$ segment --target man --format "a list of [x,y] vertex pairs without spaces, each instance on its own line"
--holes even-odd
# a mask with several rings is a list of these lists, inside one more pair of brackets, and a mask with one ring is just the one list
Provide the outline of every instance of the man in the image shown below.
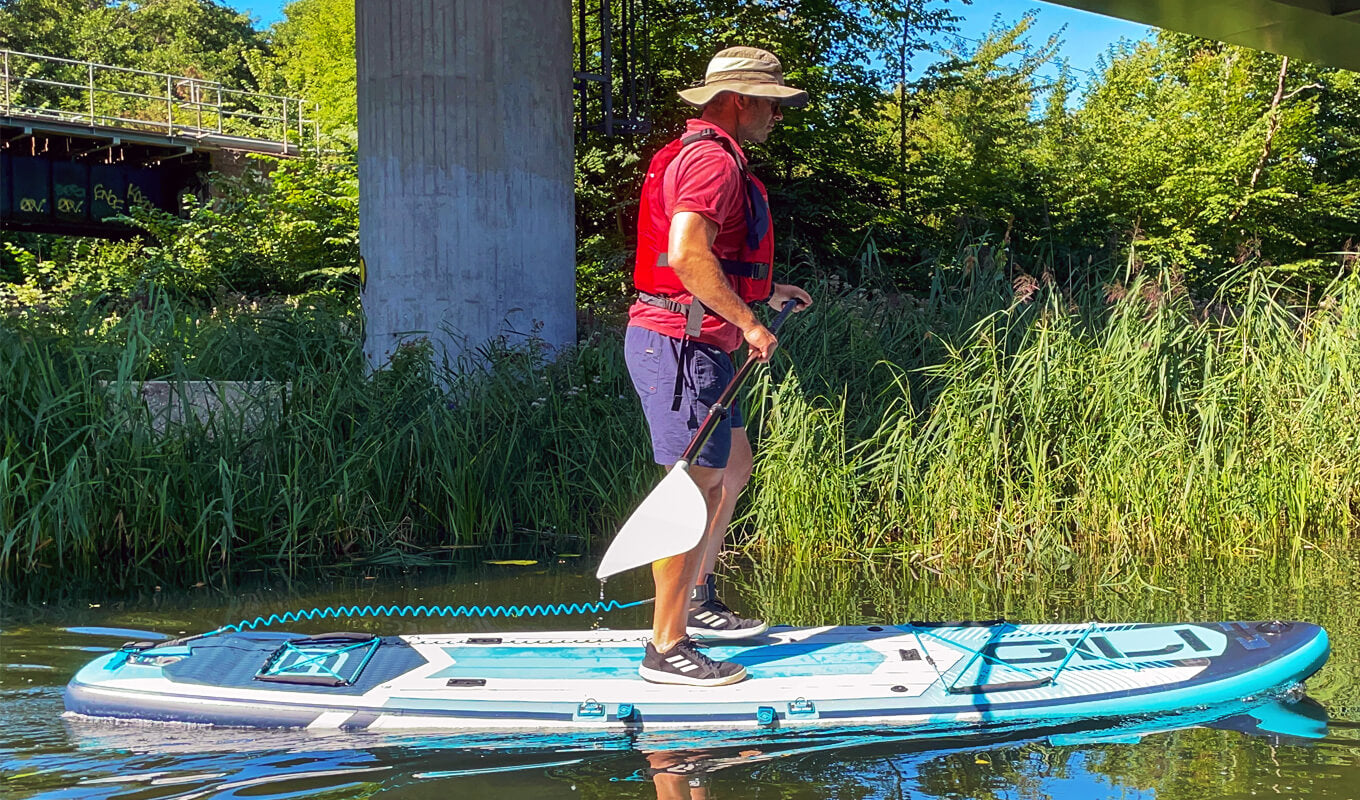
[[[773,240],[766,188],[747,169],[741,143],[764,142],[782,117],[781,106],[802,106],[807,93],[784,84],[781,64],[774,55],[756,48],[736,47],[721,51],[709,62],[704,85],[679,92],[684,101],[703,110],[699,118],[689,120],[685,135],[661,150],[650,164],[642,192],[635,273],[639,299],[630,310],[625,357],[648,423],[657,464],[674,465],[735,372],[731,354],[744,342],[761,361],[769,360],[777,338],[757,319],[750,306],[761,301],[778,308],[792,298],[806,308],[812,300],[802,288],[772,282]],[[751,475],[752,456],[739,405],[735,404],[688,469],[706,500],[707,528],[703,541],[690,552],[653,563],[656,592],[653,634],[638,672],[648,681],[703,686],[725,685],[745,679],[745,669],[739,664],[713,661],[698,649],[691,637],[733,639],[758,635],[767,629],[765,622],[738,617],[716,597],[713,571],[738,495]]]

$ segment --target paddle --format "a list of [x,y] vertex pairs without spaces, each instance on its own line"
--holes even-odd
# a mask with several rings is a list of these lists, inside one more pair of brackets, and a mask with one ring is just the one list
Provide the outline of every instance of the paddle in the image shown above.
[[[702,493],[688,474],[688,468],[730,406],[733,398],[755,365],[759,362],[757,354],[752,352],[713,405],[678,462],[623,525],[604,555],[597,570],[597,577],[601,580],[624,571],[687,552],[699,544],[707,527],[707,508]],[[772,333],[776,332],[799,301],[790,298],[769,327]]]

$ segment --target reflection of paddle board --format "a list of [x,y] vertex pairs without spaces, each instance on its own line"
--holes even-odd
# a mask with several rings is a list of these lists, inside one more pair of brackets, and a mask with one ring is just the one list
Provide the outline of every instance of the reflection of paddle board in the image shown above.
[[886,724],[937,729],[1025,721],[1041,724],[1176,711],[1267,693],[1301,682],[1320,668],[1330,652],[1326,632],[1311,623],[1235,623],[1040,625],[965,623],[774,629],[757,639],[711,647],[711,657],[743,663],[751,677],[724,687],[701,688],[648,684],[636,674],[647,631],[419,635],[383,638],[357,634],[311,637],[282,633],[221,634],[172,643],[129,646],[101,657],[78,672],[65,691],[67,709],[88,716],[262,727],[429,729],[767,728],[776,726]]

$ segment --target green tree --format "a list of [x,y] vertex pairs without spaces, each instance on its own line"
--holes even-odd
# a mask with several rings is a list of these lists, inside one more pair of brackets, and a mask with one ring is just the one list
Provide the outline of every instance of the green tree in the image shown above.
[[1213,284],[1224,271],[1243,264],[1262,264],[1295,270],[1306,280],[1325,280],[1327,253],[1339,249],[1356,233],[1357,188],[1353,138],[1354,80],[1333,71],[1294,63],[1271,54],[1164,32],[1156,40],[1116,53],[1075,115],[1067,178],[1054,198],[1073,238],[1118,234],[1133,241],[1144,258],[1184,267],[1192,279],[1203,285]]
[[[924,257],[952,247],[960,241],[988,237],[1011,244],[1023,237],[1038,238],[1049,224],[1044,209],[1049,164],[1042,155],[1046,123],[1062,124],[1061,93],[1050,103],[1047,119],[1034,113],[1042,93],[1052,87],[1041,82],[1040,71],[1051,66],[1058,44],[1056,37],[1033,49],[1024,38],[1034,23],[1034,15],[1027,15],[1011,27],[994,30],[969,54],[950,53],[909,87],[897,88],[877,132],[885,144],[905,136],[901,168],[894,177],[903,199],[894,223],[911,231]],[[904,102],[897,94],[906,88],[911,90]]]
[[297,0],[284,7],[285,19],[270,29],[276,55],[274,60],[289,92],[305,96],[318,107],[318,116],[323,132],[353,142],[357,141],[357,77],[355,33],[355,5],[353,0]]
[[108,5],[107,0],[0,0],[0,48],[54,55],[73,52],[79,29],[79,22],[88,14],[101,10]]
[[253,87],[253,77],[248,65],[249,56],[265,49],[264,36],[253,28],[249,17],[213,0],[149,0],[109,2],[98,0],[9,0],[0,3],[0,46],[33,53],[215,80],[235,88]]
[[[90,77],[84,67],[49,59],[12,57],[9,64],[11,72],[21,77],[45,80],[46,84],[31,82],[18,86],[13,100],[31,107],[85,111],[92,102],[97,113],[126,120],[166,121],[166,92],[185,102],[174,111],[179,122],[200,121],[219,105],[229,110],[282,117],[283,110],[276,101],[237,93],[257,90],[259,69],[267,63],[268,45],[263,35],[252,28],[250,18],[212,0],[150,0],[110,2],[91,0],[10,0],[0,7],[0,41],[7,47],[40,56],[87,61],[130,69],[96,71],[94,98],[83,89]],[[247,135],[259,132],[260,124],[235,115],[224,120],[229,130]],[[192,78],[194,82],[172,81],[164,75]]]

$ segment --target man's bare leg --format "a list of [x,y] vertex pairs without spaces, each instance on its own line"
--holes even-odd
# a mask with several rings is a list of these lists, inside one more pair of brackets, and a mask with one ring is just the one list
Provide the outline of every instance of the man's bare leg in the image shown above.
[[[707,556],[708,544],[707,537],[697,546],[686,553],[657,561],[652,564],[655,587],[655,596],[653,616],[653,644],[659,652],[667,651],[685,636],[691,594],[698,572]],[[714,519],[722,505],[724,484],[723,477],[725,470],[693,466],[687,471],[705,498],[708,515],[708,531],[712,532]]]
[[722,550],[738,497],[751,477],[753,457],[752,450],[745,428],[733,428],[728,464],[722,475],[721,496],[717,511],[710,519],[710,525],[703,541],[704,554],[694,580],[696,586],[703,585],[707,576],[714,572],[716,561]]
[[687,630],[697,639],[739,639],[760,635],[769,628],[761,619],[748,619],[735,614],[711,590],[712,575],[716,561],[722,551],[738,497],[748,481],[751,473],[751,448],[744,429],[733,429],[730,456],[719,488],[717,509],[709,521],[709,526],[701,546],[703,553],[694,574]]

